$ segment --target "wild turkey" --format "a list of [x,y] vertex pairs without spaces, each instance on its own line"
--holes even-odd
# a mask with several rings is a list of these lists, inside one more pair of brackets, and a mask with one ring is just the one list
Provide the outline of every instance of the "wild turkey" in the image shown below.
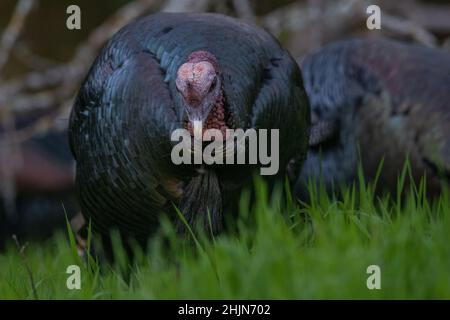
[[[74,163],[67,144],[67,133],[50,131],[42,135],[33,137],[20,144],[20,156],[11,178],[15,180],[13,194],[3,191],[0,200],[0,248],[5,240],[10,240],[14,233],[22,241],[29,239],[42,239],[50,235],[58,228],[63,229],[66,225],[66,212],[69,219],[78,210],[74,192]],[[7,173],[0,168],[0,181],[5,182]]]
[[167,213],[174,221],[180,222],[173,205],[178,206],[190,225],[199,225],[208,231],[219,232],[223,227],[225,209],[236,202],[241,186],[252,177],[254,166],[240,165],[175,165],[171,160],[171,150],[174,144],[170,139],[171,133],[178,128],[192,129],[190,122],[202,119],[206,127],[222,130],[228,128],[252,128],[279,129],[280,169],[278,176],[284,176],[286,166],[290,161],[290,172],[298,172],[307,148],[309,117],[309,107],[298,67],[287,51],[283,50],[275,39],[263,30],[232,18],[216,14],[158,13],[141,19],[126,26],[111,39],[95,61],[76,99],[70,118],[70,145],[77,164],[76,183],[83,215],[99,233],[105,235],[112,229],[118,229],[124,238],[133,238],[142,243],[158,227],[161,214]]
[[403,167],[408,156],[416,181],[426,173],[430,192],[434,193],[439,190],[440,180],[449,180],[450,174],[450,55],[437,49],[432,49],[413,44],[407,44],[382,38],[354,39],[331,44],[309,56],[301,62],[306,90],[311,104],[312,124],[309,153],[296,187],[297,193],[305,197],[305,181],[321,177],[328,191],[343,184],[352,182],[356,176],[360,153],[365,176],[373,179],[384,156],[384,167],[378,185],[384,189],[395,190],[398,176]]

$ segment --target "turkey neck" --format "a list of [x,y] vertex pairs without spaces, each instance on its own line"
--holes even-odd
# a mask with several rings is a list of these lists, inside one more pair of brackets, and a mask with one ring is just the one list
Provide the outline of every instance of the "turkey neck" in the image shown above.
[[[226,135],[226,129],[229,128],[226,122],[226,118],[225,99],[223,85],[220,91],[220,94],[216,100],[214,106],[209,113],[202,130],[217,129],[221,131],[224,138]],[[194,136],[192,125],[188,120],[187,124],[187,128],[193,137]]]
[[[203,167],[198,175],[190,179],[184,188],[182,198],[180,202],[180,209],[189,225],[201,226],[205,230],[209,230],[214,234],[219,233],[223,227],[223,204],[220,185],[218,176],[215,170]],[[223,137],[226,137],[226,130],[228,127],[226,122],[225,98],[223,84],[219,95],[204,124],[203,130],[212,129],[219,129],[222,133]],[[178,223],[178,230],[181,232],[186,232],[184,224]],[[187,122],[187,128],[193,137],[193,129],[191,123]]]
[[206,121],[205,125],[205,129],[217,129],[223,132],[221,133],[225,135],[225,130],[228,128],[225,121],[225,108],[223,88],[222,86],[219,97],[217,99],[213,108],[209,114]]

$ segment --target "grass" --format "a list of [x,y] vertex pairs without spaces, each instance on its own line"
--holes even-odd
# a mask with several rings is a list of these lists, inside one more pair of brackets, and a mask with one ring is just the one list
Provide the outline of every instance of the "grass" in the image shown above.
[[[279,187],[270,195],[265,184],[260,181],[255,182],[255,201],[251,201],[249,192],[242,193],[239,216],[226,233],[212,238],[195,230],[183,237],[176,235],[171,224],[163,219],[161,232],[151,240],[147,253],[136,247],[134,261],[129,261],[115,236],[115,263],[98,262],[90,256],[84,261],[77,256],[72,234],[59,233],[44,243],[31,243],[25,250],[26,264],[13,242],[0,256],[0,299],[33,299],[34,295],[26,265],[31,270],[38,299],[286,299],[333,299],[337,298],[378,299],[450,299],[450,193],[447,188],[437,199],[428,200],[425,194],[425,183],[405,189],[405,174],[399,180],[399,188],[404,197],[374,196],[373,186],[363,183],[344,190],[340,200],[333,199],[320,188],[317,192],[311,192],[311,202],[300,205],[291,199],[288,189],[283,197]],[[67,267],[74,264],[81,267],[81,290],[70,290],[66,288]],[[365,284],[369,275],[366,271],[369,265],[378,265],[381,270],[381,290],[369,290]]]

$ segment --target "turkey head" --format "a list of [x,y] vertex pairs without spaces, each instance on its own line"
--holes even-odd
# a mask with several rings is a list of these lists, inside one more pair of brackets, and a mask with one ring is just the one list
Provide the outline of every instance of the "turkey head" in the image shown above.
[[188,116],[188,129],[192,132],[195,123],[199,123],[206,129],[216,129],[221,130],[224,135],[226,127],[224,116],[223,93],[222,82],[219,69],[219,64],[215,56],[209,52],[200,50],[190,54],[185,63],[181,65],[177,72],[176,83],[177,88],[183,98],[184,106]]

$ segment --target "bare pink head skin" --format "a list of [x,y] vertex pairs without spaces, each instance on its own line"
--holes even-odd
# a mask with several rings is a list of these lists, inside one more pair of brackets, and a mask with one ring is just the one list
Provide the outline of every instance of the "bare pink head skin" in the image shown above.
[[206,51],[195,51],[188,56],[185,63],[180,66],[177,72],[176,83],[177,88],[182,96],[187,113],[189,121],[191,125],[196,121],[206,122],[212,110],[221,100],[222,95],[221,91],[222,86],[219,74],[219,65],[217,60],[214,55]]

